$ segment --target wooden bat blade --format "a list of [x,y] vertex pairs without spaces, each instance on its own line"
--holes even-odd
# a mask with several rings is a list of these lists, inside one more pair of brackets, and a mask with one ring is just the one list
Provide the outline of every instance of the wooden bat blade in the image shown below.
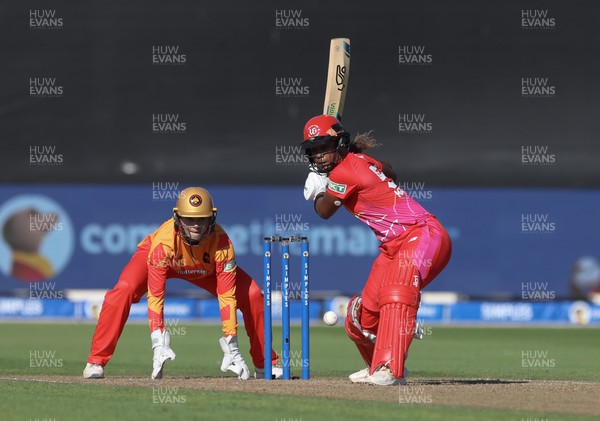
[[330,49],[328,73],[323,114],[333,116],[341,120],[343,112],[349,77],[350,53],[350,40],[347,38],[336,38],[331,40]]

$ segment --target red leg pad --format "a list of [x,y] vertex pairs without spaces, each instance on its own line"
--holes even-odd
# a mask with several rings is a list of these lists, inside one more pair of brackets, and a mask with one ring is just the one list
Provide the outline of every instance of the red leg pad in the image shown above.
[[[354,300],[359,297],[354,296],[350,301],[348,305],[347,314],[345,322],[345,327],[348,337],[355,343],[360,354],[368,367],[370,367],[373,357],[375,345],[372,341],[365,337],[364,335],[354,323],[351,319],[351,308],[354,304]],[[360,310],[356,312],[359,324],[360,322],[361,311]]]
[[404,360],[413,338],[416,324],[416,316],[420,300],[420,292],[419,288],[420,280],[417,268],[403,259],[398,266],[400,270],[392,276],[387,277],[382,283],[378,295],[380,310],[380,317],[374,354],[371,365],[371,374],[379,367],[387,365],[396,378],[403,378]]

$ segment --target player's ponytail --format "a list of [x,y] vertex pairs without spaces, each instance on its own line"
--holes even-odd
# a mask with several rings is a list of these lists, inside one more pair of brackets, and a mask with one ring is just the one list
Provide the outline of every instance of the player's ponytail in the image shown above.
[[362,133],[358,133],[351,142],[349,146],[349,151],[356,153],[362,153],[364,150],[380,146],[372,135],[372,131]]

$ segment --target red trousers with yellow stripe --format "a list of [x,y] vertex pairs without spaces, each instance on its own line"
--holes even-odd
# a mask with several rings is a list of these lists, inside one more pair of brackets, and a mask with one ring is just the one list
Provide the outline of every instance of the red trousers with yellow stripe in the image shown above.
[[[92,341],[91,349],[87,362],[94,364],[106,365],[112,357],[125,324],[128,318],[131,305],[139,302],[142,297],[146,295],[148,290],[147,279],[147,258],[149,251],[147,247],[141,245],[123,270],[115,287],[106,293],[96,329]],[[237,267],[236,290],[237,307],[242,312],[246,331],[250,341],[250,352],[255,368],[264,368],[264,306],[263,295],[257,284],[245,271]],[[204,289],[216,297],[216,277],[210,276],[199,280],[190,282]],[[273,364],[277,364],[278,358],[274,351],[272,352]],[[215,341],[216,348],[219,342]]]

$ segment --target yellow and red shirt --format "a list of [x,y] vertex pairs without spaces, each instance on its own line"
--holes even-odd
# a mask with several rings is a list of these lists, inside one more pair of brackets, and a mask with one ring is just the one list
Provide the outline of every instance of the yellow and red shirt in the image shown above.
[[187,244],[179,237],[174,229],[174,220],[170,219],[164,223],[153,233],[140,243],[140,246],[149,244],[149,252],[147,260],[148,274],[148,314],[151,331],[158,329],[164,330],[164,300],[166,288],[166,279],[171,278],[178,278],[195,283],[205,278],[216,278],[216,289],[219,305],[224,336],[237,334],[236,272],[237,268],[234,249],[230,239],[221,226],[215,225],[212,235],[204,239],[198,246],[191,246]]

